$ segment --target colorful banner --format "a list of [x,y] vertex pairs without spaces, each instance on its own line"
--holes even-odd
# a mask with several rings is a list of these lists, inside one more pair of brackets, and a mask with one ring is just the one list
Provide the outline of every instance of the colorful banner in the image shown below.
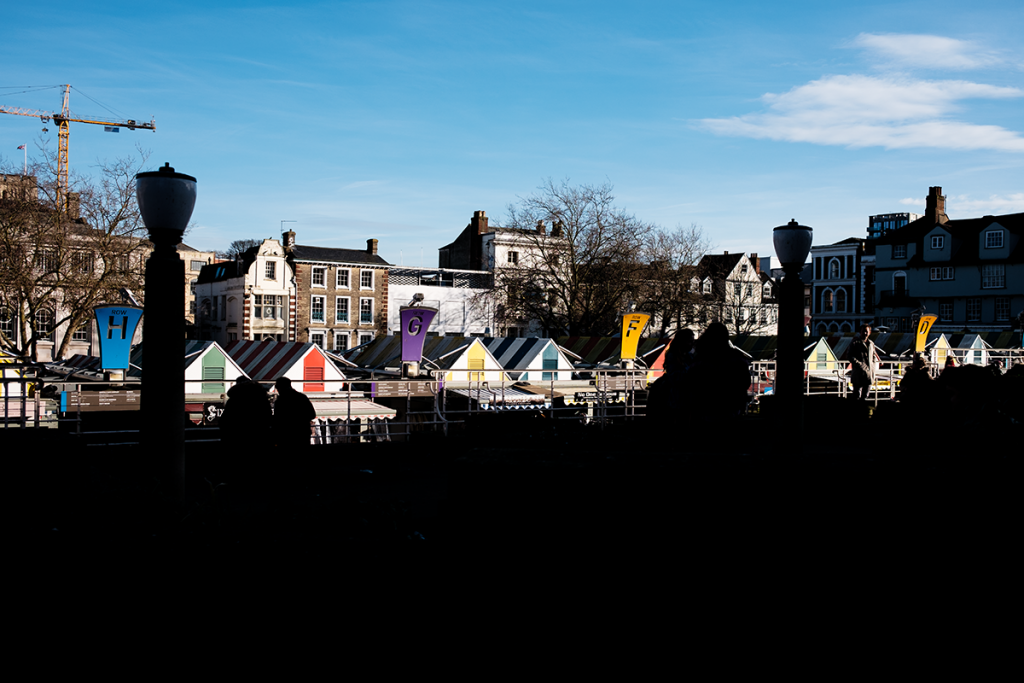
[[928,334],[933,324],[937,321],[938,317],[934,315],[927,315],[921,317],[919,321],[915,343],[915,352],[920,353],[924,351]]
[[426,307],[402,307],[400,311],[401,331],[401,362],[419,362],[422,357],[423,349],[428,330],[437,313],[437,309]]
[[132,342],[135,331],[143,312],[143,308],[127,305],[102,305],[94,309],[100,346],[101,368],[105,370],[116,369],[128,370]]
[[629,313],[623,315],[622,330],[622,338],[621,359],[634,359],[636,356],[637,349],[641,334],[651,315],[644,313]]

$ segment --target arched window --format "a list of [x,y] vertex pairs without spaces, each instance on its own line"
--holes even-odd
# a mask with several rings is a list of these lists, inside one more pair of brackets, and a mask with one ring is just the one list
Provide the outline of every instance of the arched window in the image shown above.
[[841,276],[840,272],[841,270],[840,261],[836,258],[832,258],[829,264],[829,279],[839,279]]
[[820,323],[817,329],[817,333],[820,335],[825,335],[827,332],[827,328],[825,324],[824,323]]
[[834,312],[834,299],[832,290],[827,289],[822,292],[822,312],[829,313]]
[[710,278],[704,280],[703,285],[703,294],[712,294],[712,282]]
[[836,312],[846,312],[846,291],[843,289],[838,289],[835,293],[835,308]]
[[837,333],[839,330],[838,324],[833,322],[829,327],[829,332],[832,333]]
[[5,306],[0,306],[0,331],[7,339],[12,340],[14,339],[14,315],[12,310]]

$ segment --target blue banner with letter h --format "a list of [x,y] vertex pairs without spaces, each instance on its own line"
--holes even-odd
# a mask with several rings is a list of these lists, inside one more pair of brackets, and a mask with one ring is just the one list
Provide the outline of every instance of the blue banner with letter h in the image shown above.
[[116,369],[128,370],[131,346],[135,331],[143,313],[143,308],[126,305],[103,305],[94,308],[100,345],[101,368],[105,370]]

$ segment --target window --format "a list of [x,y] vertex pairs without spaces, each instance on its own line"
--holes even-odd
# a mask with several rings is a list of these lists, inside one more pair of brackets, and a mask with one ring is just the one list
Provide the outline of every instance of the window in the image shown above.
[[940,235],[936,235],[931,237],[931,249],[938,250],[943,249],[944,245],[944,236]]
[[276,262],[272,261],[267,261],[265,267],[265,279],[276,280]]
[[325,323],[325,312],[324,308],[325,304],[325,297],[321,296],[311,296],[310,318],[310,322],[314,322]]
[[749,283],[748,283],[745,288],[745,296],[749,298],[753,296],[753,285]]
[[829,279],[839,279],[841,276],[840,264],[838,259],[833,258],[830,262],[829,267]]
[[43,250],[38,252],[38,265],[40,270],[44,272],[54,272],[58,270],[59,266],[59,258],[58,253],[54,250]]
[[906,245],[893,245],[892,250],[892,259],[902,259],[906,258]]
[[82,251],[77,251],[72,253],[72,267],[74,272],[85,274],[91,273],[94,269],[95,256],[92,252]]
[[982,288],[986,289],[993,288],[1005,288],[1005,266],[1002,264],[986,265],[982,266]]
[[189,309],[190,315],[195,316],[197,311],[197,306],[196,301],[193,300],[189,302]]
[[359,338],[360,345],[368,344],[373,341],[373,333],[360,333]]
[[283,303],[284,297],[280,295],[253,295],[253,319],[266,319],[271,320],[277,318],[284,319]]
[[995,317],[997,321],[1008,321],[1010,316],[1010,299],[1007,297],[997,297],[995,300]]
[[258,319],[262,318],[262,303],[263,299],[262,295],[253,295],[253,318]]
[[741,274],[747,274],[748,270],[748,265],[745,263],[741,265]]
[[36,326],[36,330],[41,341],[53,341],[54,314],[49,308],[42,308],[37,310],[35,317]]
[[360,274],[360,289],[368,289],[372,290],[374,285],[373,280],[374,274],[372,270],[362,270]]
[[335,323],[350,323],[349,312],[349,297],[336,297],[336,308]]
[[360,324],[373,324],[373,298],[362,298],[360,301]]
[[833,292],[830,290],[825,290],[822,295],[822,312],[831,313],[834,309],[834,305]]
[[954,280],[954,267],[930,267],[930,281],[947,280]]
[[508,251],[507,254],[507,263],[514,265],[518,263],[518,252],[514,251]]
[[212,296],[212,308],[211,315],[209,316],[211,320],[216,321],[218,318],[218,300],[216,296]]
[[838,289],[835,294],[835,308],[836,312],[846,312],[846,291],[843,289]]
[[4,307],[0,307],[0,332],[9,339],[14,339],[14,315],[11,309]]
[[762,293],[762,298],[771,299],[771,287],[770,283],[764,283]]
[[953,302],[939,302],[939,318],[943,321],[952,321],[953,317]]
[[322,330],[317,332],[310,332],[310,342],[314,345],[320,347],[321,349],[325,348],[325,334]]
[[336,331],[334,339],[334,350],[337,352],[346,351],[349,347],[349,333],[342,331]]
[[325,281],[326,275],[326,267],[312,267],[312,286],[317,287],[326,287]]
[[204,261],[198,260],[192,260],[190,263],[190,271],[200,271],[206,264]]
[[227,314],[226,295],[221,295],[220,299],[221,309],[220,320],[225,322]]
[[90,322],[85,322],[72,333],[72,341],[85,342],[90,341]]
[[990,231],[986,231],[985,236],[985,249],[996,248],[1003,248],[1003,230],[992,230]]
[[981,320],[981,298],[967,298],[967,320],[970,322],[976,322]]
[[336,289],[350,289],[350,270],[339,268],[336,273]]
[[704,294],[712,294],[712,283],[710,279],[706,279],[703,283],[703,288],[702,290]]
[[196,292],[197,279],[194,278],[190,280],[190,293],[195,296]]
[[734,296],[738,298],[741,296],[742,288],[742,284],[740,283],[734,283]]

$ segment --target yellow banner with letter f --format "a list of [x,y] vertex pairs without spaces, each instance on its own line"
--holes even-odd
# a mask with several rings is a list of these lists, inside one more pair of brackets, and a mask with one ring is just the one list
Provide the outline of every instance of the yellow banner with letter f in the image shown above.
[[644,313],[629,313],[623,315],[622,330],[621,359],[634,359],[636,356],[637,349],[641,334],[651,315]]
[[918,326],[917,333],[915,340],[915,353],[920,353],[924,351],[928,334],[933,324],[939,319],[934,315],[927,315],[920,318]]

